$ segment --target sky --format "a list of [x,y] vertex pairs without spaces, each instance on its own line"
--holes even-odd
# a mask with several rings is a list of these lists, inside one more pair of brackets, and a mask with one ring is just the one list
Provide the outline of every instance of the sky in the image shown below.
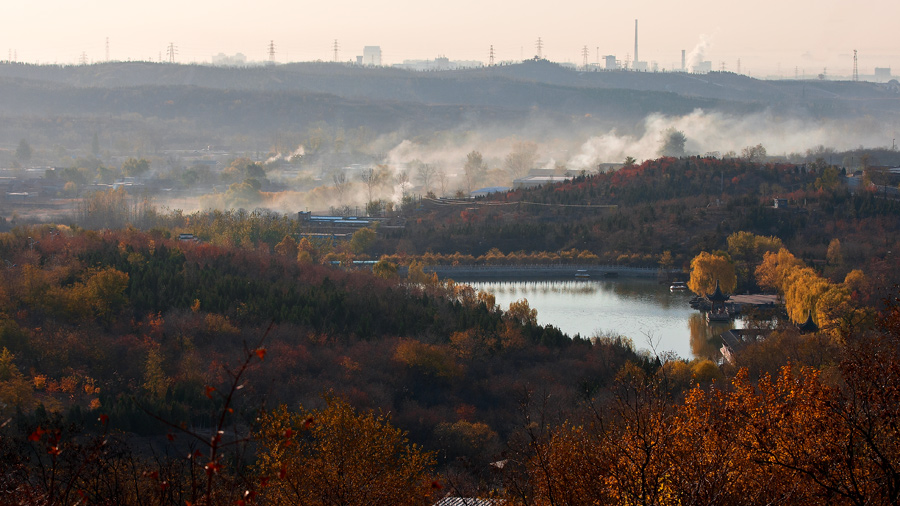
[[681,51],[700,51],[716,70],[739,71],[757,77],[810,77],[825,72],[830,76],[851,76],[854,49],[858,50],[859,75],[874,74],[874,67],[891,67],[893,75],[900,75],[900,39],[895,31],[900,9],[898,0],[757,0],[749,3],[724,0],[634,0],[618,3],[562,0],[541,2],[529,1],[455,0],[447,3],[418,0],[341,0],[310,2],[210,0],[127,2],[120,0],[39,0],[6,3],[3,10],[4,25],[0,33],[0,58],[32,63],[72,64],[105,61],[107,39],[110,60],[167,60],[166,49],[172,43],[179,63],[210,62],[214,55],[243,53],[251,62],[267,60],[270,41],[275,44],[276,62],[333,60],[336,39],[341,61],[354,61],[365,45],[381,46],[384,64],[445,56],[453,60],[475,60],[487,63],[492,45],[496,61],[514,61],[535,56],[538,37],[542,40],[544,58],[581,65],[583,48],[588,47],[590,64],[611,53],[621,60],[634,57],[634,19],[639,19],[639,60],[657,63],[659,69],[680,68]]

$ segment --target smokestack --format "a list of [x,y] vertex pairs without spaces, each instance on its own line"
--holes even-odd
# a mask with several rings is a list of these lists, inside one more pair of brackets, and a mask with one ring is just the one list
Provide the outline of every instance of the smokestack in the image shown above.
[[640,62],[638,55],[638,21],[636,18],[635,23],[635,40],[634,57],[634,61],[636,64],[639,60]]
[[681,67],[682,71],[686,71],[686,50],[683,49],[681,52]]

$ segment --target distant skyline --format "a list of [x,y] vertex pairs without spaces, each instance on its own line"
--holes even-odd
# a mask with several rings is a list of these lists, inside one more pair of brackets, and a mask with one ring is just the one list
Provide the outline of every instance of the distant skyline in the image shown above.
[[322,2],[297,4],[264,0],[250,4],[233,0],[136,3],[107,0],[10,2],[3,9],[6,24],[0,34],[0,59],[47,64],[98,63],[106,60],[108,39],[110,60],[168,60],[167,47],[174,43],[177,63],[209,63],[216,54],[244,54],[249,61],[267,61],[269,41],[274,41],[276,63],[333,59],[333,41],[338,40],[340,61],[354,61],[366,46],[381,46],[385,66],[411,59],[433,59],[440,55],[455,60],[477,60],[487,64],[492,44],[496,61],[517,61],[535,56],[537,38],[542,38],[544,58],[581,65],[583,48],[587,45],[590,64],[610,54],[623,61],[634,53],[634,19],[640,20],[640,59],[666,70],[680,69],[682,51],[702,51],[702,60],[711,61],[713,70],[737,71],[757,77],[812,77],[826,70],[829,76],[851,76],[853,49],[859,50],[859,75],[872,75],[876,67],[890,67],[894,76],[900,75],[900,41],[896,34],[896,23],[900,16],[900,1],[876,0],[852,3],[845,0],[726,2],[719,0],[689,0],[680,3],[645,0],[617,4],[577,1],[537,2],[508,2],[461,0],[454,2],[426,2],[407,0]]

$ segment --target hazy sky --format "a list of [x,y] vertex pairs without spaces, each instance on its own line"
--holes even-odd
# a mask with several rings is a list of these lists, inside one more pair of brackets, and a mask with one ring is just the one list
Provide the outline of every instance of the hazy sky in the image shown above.
[[432,59],[441,54],[455,60],[479,60],[487,63],[491,44],[498,61],[533,57],[538,36],[543,42],[546,59],[581,64],[583,47],[588,46],[592,63],[599,55],[613,54],[622,60],[634,52],[634,19],[640,19],[640,60],[655,62],[662,68],[680,67],[681,50],[705,46],[703,59],[713,61],[713,68],[735,71],[740,58],[742,74],[794,76],[795,72],[811,77],[827,67],[829,76],[851,75],[853,49],[859,50],[859,74],[872,74],[875,67],[891,67],[894,75],[900,74],[900,36],[896,33],[900,12],[899,0],[762,0],[738,2],[726,0],[633,0],[626,2],[573,1],[411,0],[294,2],[215,0],[132,2],[117,0],[40,0],[5,2],[0,40],[0,58],[5,59],[11,54],[20,62],[76,64],[84,53],[90,62],[105,61],[107,37],[111,60],[164,59],[167,45],[174,42],[178,62],[210,62],[212,55],[243,53],[249,60],[265,60],[270,39],[276,45],[276,62],[332,60],[334,39],[338,39],[340,60],[355,60],[366,44],[381,46],[385,65],[409,59]]

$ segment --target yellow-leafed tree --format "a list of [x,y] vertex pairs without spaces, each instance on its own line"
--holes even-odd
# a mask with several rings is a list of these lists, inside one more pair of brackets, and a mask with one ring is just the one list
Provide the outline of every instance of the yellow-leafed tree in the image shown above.
[[794,270],[784,279],[783,285],[786,309],[791,320],[795,322],[804,322],[810,313],[813,315],[814,319],[818,319],[816,309],[818,301],[821,295],[828,291],[831,285],[828,281],[817,274],[812,268],[806,267]]
[[783,294],[787,291],[784,285],[785,278],[794,271],[805,266],[802,260],[798,259],[785,248],[781,248],[777,253],[766,252],[761,263],[756,269],[755,274],[760,287],[773,289]]
[[702,252],[691,261],[691,274],[688,284],[688,288],[698,295],[704,295],[714,292],[717,280],[721,290],[725,293],[733,292],[736,286],[736,276],[733,263],[726,256],[714,255],[707,252]]

